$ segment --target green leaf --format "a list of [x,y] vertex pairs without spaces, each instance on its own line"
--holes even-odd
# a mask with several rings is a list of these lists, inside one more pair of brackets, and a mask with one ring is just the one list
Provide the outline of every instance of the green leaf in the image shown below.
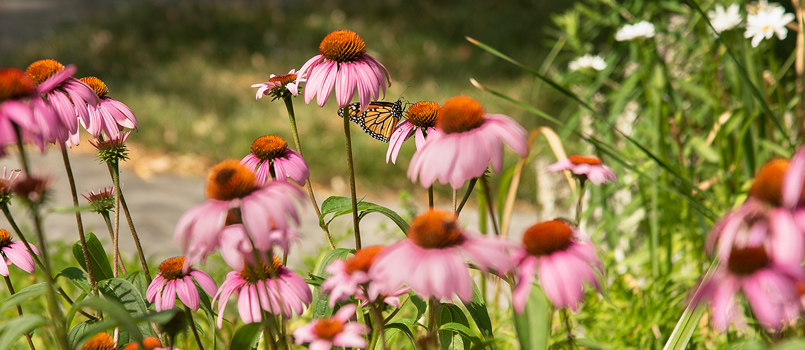
[[[469,324],[468,320],[461,309],[457,306],[452,304],[441,304],[438,308],[438,326],[454,323],[464,326],[468,328]],[[438,334],[440,341],[441,350],[468,349],[470,348],[470,342],[465,342],[461,335],[451,330],[440,330]]]
[[251,324],[246,324],[238,328],[231,340],[229,348],[231,350],[236,350],[251,349],[255,348],[259,340],[260,332],[261,334],[262,323],[249,323]]
[[[103,246],[96,236],[90,231],[85,237],[95,280],[99,281],[111,278],[113,277],[112,269]],[[76,242],[72,248],[73,254],[77,261],[86,272],[87,268],[82,248],[80,242]]]
[[[132,317],[145,316],[148,312],[147,305],[142,295],[132,283],[122,278],[112,278],[98,283],[99,289],[107,299],[112,299],[120,303]],[[140,323],[138,326],[143,335],[148,336],[153,335],[153,331],[149,325]]]
[[27,287],[23,289],[18,291],[14,294],[0,301],[0,314],[2,314],[26,300],[40,296],[45,294],[47,286],[46,282],[42,282]]
[[[121,332],[126,331],[132,340],[138,342],[142,340],[143,336],[138,326],[137,322],[126,309],[123,305],[116,301],[112,298],[108,299],[103,299],[99,297],[89,297],[87,299],[74,303],[68,313],[68,319],[73,317],[76,312],[81,309],[87,307],[103,311],[106,318],[104,321],[100,322],[93,327],[107,327],[110,325],[113,327],[121,327]],[[78,343],[85,341],[88,337],[96,333],[87,331],[81,338]]]
[[68,267],[61,271],[56,277],[61,276],[67,278],[70,282],[81,290],[88,295],[91,294],[91,286],[88,280],[87,274],[82,270],[76,267]]
[[10,346],[25,334],[36,328],[46,325],[48,323],[48,319],[40,315],[28,315],[14,317],[0,327],[2,331],[2,335],[0,335],[0,349],[10,349]]
[[[464,303],[464,305],[475,322],[483,337],[489,339],[494,339],[493,329],[486,305],[477,284],[473,281],[473,300],[469,303]],[[493,341],[490,347],[492,349],[497,349],[497,347]]]
[[121,277],[131,283],[139,293],[143,296],[145,296],[147,291],[148,285],[149,285],[145,278],[144,271],[133,271],[126,274]]
[[[439,328],[440,332],[444,330],[448,331],[452,331],[460,335],[474,343],[478,344],[482,343],[481,339],[476,335],[465,325],[459,323],[453,322],[441,324]],[[465,349],[467,346],[465,344]]]
[[386,329],[395,329],[400,331],[404,333],[409,339],[411,343],[413,349],[419,349],[417,343],[416,338],[413,334],[408,326],[402,323],[394,322],[396,323],[392,323],[385,325]]
[[[333,314],[333,309],[329,305],[329,297],[321,292],[321,288],[315,288],[313,292],[313,300],[310,309],[311,309],[313,318],[328,317]],[[325,268],[337,259],[345,259],[352,250],[342,248],[337,248],[324,255],[317,265],[315,275],[325,278],[331,275],[325,271]]]
[[[336,217],[352,213],[351,197],[331,196],[326,199],[322,204],[322,212],[319,220],[321,226],[325,225],[325,218],[327,214],[334,214],[326,223],[328,226]],[[359,200],[357,204],[357,209],[361,219],[366,215],[374,212],[382,214],[386,216],[394,222],[404,233],[407,232],[408,224],[402,217],[392,210],[374,203]]]
[[86,333],[90,330],[94,323],[90,321],[86,321],[77,324],[70,329],[67,336],[69,345],[74,348],[78,345],[78,341],[83,338]]
[[404,234],[407,234],[408,229],[409,225],[401,216],[394,211],[388,208],[373,203],[365,202],[371,206],[360,213],[359,218],[361,219],[370,213],[379,213],[384,215],[393,221]]
[[422,299],[418,297],[416,293],[410,290],[409,295],[409,301],[414,304],[417,310],[417,314],[414,320],[420,320],[427,311],[428,306],[427,302]]
[[323,282],[324,278],[315,275],[311,273],[308,273],[308,278],[305,279],[305,282],[310,285],[315,287],[319,287]]
[[543,350],[548,348],[548,343],[550,332],[550,324],[551,318],[550,305],[542,290],[537,285],[532,285],[532,289],[525,307],[522,314],[514,313],[513,317],[515,328],[521,349],[534,350]]
[[[689,341],[693,334],[698,328],[699,321],[706,309],[705,305],[694,299],[688,304],[664,347],[663,350],[681,350],[686,349]],[[717,265],[717,261],[710,264],[703,280],[709,279],[713,274]],[[697,287],[691,295],[695,295],[698,291]]]

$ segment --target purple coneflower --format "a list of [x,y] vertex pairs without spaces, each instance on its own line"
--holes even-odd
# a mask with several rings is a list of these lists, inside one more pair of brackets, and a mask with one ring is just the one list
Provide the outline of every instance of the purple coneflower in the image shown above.
[[15,183],[19,176],[21,172],[15,168],[9,172],[7,168],[8,167],[4,167],[2,177],[0,177],[0,206],[8,205],[10,202],[13,194],[13,190]]
[[[337,260],[327,266],[325,271],[331,274],[321,285],[322,291],[329,295],[329,303],[332,308],[337,302],[346,300],[350,297],[354,297],[364,303],[372,302],[381,297],[385,303],[397,307],[401,306],[398,297],[408,292],[408,288],[399,288],[391,285],[387,286],[383,283],[373,283],[369,277],[368,272],[378,256],[385,248],[384,246],[373,246],[356,251],[354,256],[345,261]],[[373,296],[367,298],[367,294]]]
[[[30,99],[35,96],[35,82],[24,74],[21,70],[14,68],[5,68],[0,70],[0,156],[5,155],[5,148],[9,145],[13,145],[17,143],[17,135],[15,130],[15,126],[19,128],[19,132],[23,135],[39,135],[38,127],[34,120],[34,110]],[[50,111],[48,104],[42,104],[41,106],[46,111]]]
[[306,325],[295,330],[293,334],[296,344],[299,345],[309,343],[309,348],[313,350],[330,350],[333,346],[359,348],[366,348],[367,344],[363,336],[368,333],[369,329],[363,324],[356,322],[348,322],[355,314],[357,306],[352,304],[342,306],[333,317],[316,319]]
[[267,94],[273,96],[275,99],[284,96],[287,92],[294,96],[298,96],[298,86],[300,82],[304,82],[307,80],[302,76],[297,76],[295,69],[291,69],[288,74],[277,75],[271,74],[268,82],[250,85],[253,88],[258,88],[256,95],[256,99],[261,99]]
[[[226,264],[234,270],[241,270],[245,267],[244,263],[253,263],[254,259],[252,245],[242,223],[234,221],[238,216],[231,213],[227,217],[227,224],[220,233],[220,237],[219,246],[221,255]],[[264,239],[266,247],[258,247],[258,251],[268,251],[267,247],[275,246],[279,247],[287,254],[290,248],[290,243],[298,240],[296,231],[288,226],[285,230],[273,229],[267,233],[264,233]]]
[[299,75],[308,77],[305,87],[305,103],[309,104],[313,97],[317,96],[317,103],[321,108],[326,103],[334,86],[338,108],[344,108],[350,103],[357,89],[361,106],[361,113],[367,109],[370,101],[379,99],[381,87],[385,96],[386,89],[385,80],[391,86],[391,79],[388,72],[384,66],[374,58],[366,53],[366,46],[364,42],[356,33],[346,30],[340,30],[329,33],[322,41],[319,47],[320,54],[315,56],[306,62],[299,71]]
[[601,271],[601,264],[595,253],[595,248],[584,235],[565,221],[558,219],[539,223],[529,228],[523,236],[523,249],[514,254],[514,260],[519,263],[518,274],[519,280],[512,294],[512,302],[516,312],[521,313],[524,309],[530,293],[535,273],[539,275],[541,285],[548,299],[557,307],[562,308],[567,307],[576,310],[583,296],[583,283],[588,282],[598,289],[599,285],[594,271]]
[[603,165],[599,158],[592,156],[572,155],[568,157],[548,166],[545,170],[553,172],[568,170],[572,172],[574,176],[578,177],[582,183],[589,179],[594,185],[600,185],[609,181],[616,181],[616,177],[613,171],[608,167]]
[[229,299],[232,295],[237,293],[238,303],[238,312],[244,323],[257,323],[262,321],[261,308],[275,315],[283,315],[287,318],[291,318],[292,312],[301,315],[312,300],[312,294],[306,282],[296,274],[282,265],[279,257],[273,256],[271,265],[263,264],[259,269],[252,265],[246,264],[243,270],[229,272],[212,302],[219,301],[217,324],[221,329],[225,310]]
[[168,310],[174,307],[177,295],[184,305],[194,311],[198,310],[200,301],[199,295],[194,280],[198,283],[207,294],[214,295],[217,289],[217,285],[209,275],[201,271],[190,268],[186,261],[185,257],[175,257],[166,260],[161,263],[159,267],[159,273],[153,280],[149,286],[146,295],[148,302],[154,302],[156,311]]
[[[35,269],[34,260],[26,248],[24,243],[20,241],[12,241],[10,233],[4,229],[0,229],[0,275],[7,276],[9,275],[8,265],[14,264],[24,271],[29,273],[33,273]],[[39,253],[36,247],[30,244],[31,249],[38,255]]]
[[527,156],[526,131],[516,122],[503,114],[487,114],[481,104],[470,97],[459,96],[450,99],[440,108],[437,115],[436,128],[428,136],[425,143],[414,155],[408,168],[408,178],[415,182],[418,176],[422,186],[428,188],[438,179],[441,184],[449,184],[455,189],[461,188],[465,181],[482,176],[490,162],[497,173],[502,165],[502,144],[505,143],[521,156]]
[[180,218],[175,231],[175,241],[182,246],[191,262],[199,261],[214,250],[220,242],[219,236],[227,221],[227,217],[231,209],[240,209],[234,214],[241,217],[231,221],[241,222],[258,250],[269,251],[272,241],[267,233],[276,230],[284,230],[290,227],[286,217],[291,217],[295,223],[299,224],[299,217],[296,210],[295,203],[302,195],[301,189],[287,182],[271,181],[261,188],[257,182],[254,173],[236,160],[227,160],[215,166],[208,177],[206,193],[209,201],[191,209]]
[[411,106],[406,112],[406,119],[397,125],[389,140],[389,146],[386,158],[387,164],[390,159],[392,163],[396,164],[396,160],[402,145],[410,136],[415,134],[415,144],[417,150],[421,149],[425,142],[426,135],[432,132],[435,128],[437,114],[440,107],[437,103],[429,101],[420,101]]
[[131,110],[124,104],[107,96],[109,91],[105,83],[96,77],[84,77],[79,80],[88,85],[95,92],[99,99],[100,103],[96,106],[89,105],[87,118],[82,118],[81,121],[86,130],[96,138],[100,137],[105,133],[108,138],[115,139],[119,137],[121,127],[131,129],[137,129],[138,126],[136,118]]
[[266,135],[258,138],[251,144],[251,153],[242,159],[241,163],[254,171],[257,180],[260,185],[264,184],[272,178],[281,181],[285,181],[289,178],[301,186],[305,184],[310,175],[308,166],[302,156],[297,152],[287,147],[287,142],[282,138],[276,135]]
[[406,239],[387,248],[377,257],[369,270],[369,276],[375,283],[382,284],[388,291],[405,283],[420,296],[449,300],[455,294],[464,302],[472,299],[473,285],[466,260],[472,261],[475,266],[484,271],[493,270],[502,274],[508,272],[513,265],[508,253],[509,248],[514,248],[514,244],[498,238],[485,236],[460,228],[454,213],[436,210],[429,210],[412,221]]
[[72,144],[78,144],[78,118],[89,120],[89,110],[87,106],[97,107],[100,102],[97,94],[86,84],[72,77],[76,70],[75,66],[65,66],[53,59],[44,59],[31,63],[24,73],[37,83],[36,91],[39,95],[44,96],[53,108],[61,123],[61,126],[51,125],[51,121],[39,124],[44,131],[45,127],[50,128],[49,133],[43,133],[46,142],[65,142],[69,140]]

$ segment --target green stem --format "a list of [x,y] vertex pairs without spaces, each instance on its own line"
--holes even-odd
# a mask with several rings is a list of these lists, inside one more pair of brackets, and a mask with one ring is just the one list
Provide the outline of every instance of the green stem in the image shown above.
[[12,122],[12,124],[17,140],[17,145],[19,149],[20,159],[25,175],[28,176],[30,175],[30,170],[23,144],[22,137],[22,133],[18,125]]
[[565,324],[567,341],[568,341],[568,349],[573,350],[574,348],[574,337],[572,333],[572,329],[571,327],[570,320],[567,309],[562,308],[560,311],[561,316]]
[[29,208],[33,215],[35,231],[40,244],[39,249],[43,259],[43,269],[46,281],[48,285],[46,296],[49,313],[56,339],[60,347],[64,350],[70,349],[65,331],[66,325],[61,309],[57,303],[54,291],[56,284],[52,277],[50,261],[42,227],[42,222],[37,203],[29,203]]
[[191,328],[194,335],[196,341],[199,347],[199,350],[204,350],[204,348],[197,330],[195,326],[195,323],[193,319],[192,311],[185,304],[185,312],[188,318],[189,323],[190,327]]
[[[120,195],[120,205],[126,217],[127,223],[132,234],[135,245],[138,252],[138,256],[146,278],[149,285],[152,280],[142,246],[138,235],[136,230],[123,192],[121,187],[117,189]],[[111,164],[107,163],[107,166],[111,176],[114,172]]]
[[[291,124],[293,137],[297,150],[304,160],[304,157],[301,144],[298,134],[293,105],[292,98],[291,96],[285,96],[284,99],[285,105],[288,112],[290,124]],[[316,211],[317,217],[321,217],[321,212],[316,200],[309,177],[306,181],[305,186],[307,190],[315,211]],[[320,226],[324,232],[330,248],[334,250],[335,246],[326,223],[322,223]]]
[[[8,289],[12,297],[15,293],[12,282],[8,276],[4,276],[5,281]],[[31,350],[36,350],[32,341],[31,335],[28,331],[25,334],[26,339]],[[23,316],[23,312],[20,304],[17,304],[16,306],[18,313],[18,314],[21,318]]]
[[[371,302],[369,306],[372,313],[375,325],[371,345],[368,349],[375,350],[376,345],[379,338],[382,343],[383,349],[388,350],[388,346],[385,341],[384,319],[381,311],[375,302]],[[382,304],[382,299],[378,302]]]
[[496,236],[500,236],[500,233],[495,214],[495,206],[491,196],[491,192],[489,183],[487,177],[481,175],[481,187],[487,203],[486,204],[487,210],[492,221],[492,225]]
[[[108,231],[110,235],[110,239],[114,241],[114,230],[112,226],[111,220],[108,212],[102,212],[101,215],[104,219]],[[123,273],[123,274],[127,274],[126,268],[125,267],[122,261],[122,258],[118,257],[117,259],[117,263]]]
[[575,223],[577,227],[579,227],[582,213],[583,201],[583,200],[585,193],[585,187],[587,180],[586,178],[582,177],[580,180],[580,185],[579,196],[576,207]]
[[[464,195],[462,199],[460,204],[455,208],[455,211],[456,215],[459,215],[464,206],[468,200],[477,181],[477,178],[474,178],[470,180],[467,190]],[[454,200],[455,198],[455,190],[454,192]]]
[[[113,246],[114,254],[114,261],[120,261],[119,240],[120,207],[120,190],[119,173],[118,162],[115,160],[110,162],[110,166],[113,171],[112,176],[113,184],[115,188],[115,204],[114,213],[115,211],[114,224]],[[118,267],[115,263],[113,270],[113,276],[118,278]]]
[[[349,118],[345,117],[343,118],[344,127],[346,150],[350,184],[351,195],[352,213],[355,238],[356,250],[361,250],[361,243],[357,205],[357,198],[355,186],[354,164],[353,159],[350,131]],[[351,106],[345,106],[343,115],[349,115]]]
[[433,186],[432,186],[428,188],[428,203],[429,209],[433,209],[434,205],[434,197]]
[[97,296],[97,285],[93,271],[88,247],[86,241],[81,214],[78,209],[79,205],[75,181],[71,165],[65,144],[63,142],[60,146],[64,165],[66,170],[75,212],[76,222],[78,230],[79,239],[84,257],[85,263],[87,267],[88,277],[94,295]]
[[438,325],[437,322],[437,310],[439,306],[439,301],[435,297],[431,297],[429,301],[429,310],[430,308],[428,327],[428,343],[430,344],[429,348],[434,349],[439,349]]

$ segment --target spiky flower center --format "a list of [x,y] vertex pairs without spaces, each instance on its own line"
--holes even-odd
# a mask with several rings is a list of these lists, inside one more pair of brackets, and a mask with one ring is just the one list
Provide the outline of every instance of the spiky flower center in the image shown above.
[[35,86],[34,81],[28,77],[20,70],[16,68],[8,68],[0,70],[0,102],[9,99],[22,97],[31,93]]
[[51,59],[44,59],[35,62],[28,66],[25,72],[26,75],[33,80],[36,84],[40,84],[52,76],[60,72],[65,69],[64,65],[55,60]]
[[436,127],[447,133],[459,133],[469,131],[482,125],[484,121],[485,110],[481,104],[475,99],[465,96],[458,96],[450,99],[438,110],[436,123]]
[[91,338],[83,345],[82,350],[115,350],[116,346],[114,340],[111,336],[104,332],[97,334]]
[[281,86],[284,86],[297,80],[297,75],[295,74],[284,74],[282,75],[277,75],[269,79],[269,82],[277,83]]
[[375,260],[378,254],[386,248],[383,246],[372,246],[374,247],[369,247],[356,251],[355,256],[345,261],[345,272],[348,274],[358,271],[367,272]]
[[[783,159],[774,159],[767,162],[761,169],[756,176],[749,193],[750,196],[760,199],[773,206],[780,206],[782,203],[782,185],[785,174],[790,164],[789,160]],[[805,188],[803,188],[803,192],[800,196],[801,200],[805,195]]]
[[314,332],[318,338],[332,341],[334,337],[343,331],[343,322],[339,320],[332,318],[325,318],[323,319],[319,319],[314,327]]
[[566,221],[559,219],[539,223],[530,227],[523,235],[523,244],[526,250],[530,255],[537,256],[548,255],[568,248],[572,242],[573,233],[573,229]]
[[42,178],[28,176],[15,182],[14,185],[13,191],[16,195],[33,203],[40,203],[45,200],[48,188],[49,188],[49,180]]
[[366,46],[363,40],[354,32],[347,30],[340,30],[332,32],[325,37],[320,44],[319,51],[326,59],[340,63],[354,61],[360,58],[365,52]]
[[213,168],[210,173],[207,180],[206,194],[208,198],[227,201],[245,197],[257,188],[254,173],[236,160],[227,160],[220,163]]
[[93,89],[98,96],[99,97],[103,97],[107,95],[109,91],[105,83],[96,77],[91,76],[89,77],[85,77],[78,80],[83,82]]
[[[255,283],[259,281],[264,281],[274,275],[279,271],[282,266],[282,262],[278,256],[274,255],[272,258],[272,262],[269,266],[263,263],[259,269],[257,266],[252,266],[248,263],[244,264],[244,269],[240,273],[241,277],[249,283],[251,284]],[[261,278],[261,274],[265,278]]]
[[4,229],[0,229],[0,247],[5,247],[7,246],[12,242],[11,235],[8,231]]
[[601,165],[602,163],[600,159],[596,157],[592,156],[591,156],[572,155],[568,157],[568,160],[575,165],[587,164],[590,165]]
[[408,231],[408,237],[412,242],[421,247],[427,249],[438,249],[451,247],[462,243],[465,238],[457,223],[455,214],[449,212],[438,210],[431,210],[414,219],[411,224]]
[[225,226],[233,225],[238,224],[242,224],[243,222],[240,208],[238,207],[233,207],[235,208],[231,208],[227,211],[227,215],[225,221]]
[[411,106],[406,113],[406,119],[415,126],[423,128],[435,126],[440,105],[434,102],[428,101],[420,101]]
[[179,279],[185,276],[182,270],[185,262],[186,258],[182,256],[167,259],[160,264],[159,269],[160,274],[167,280],[172,280]]
[[81,194],[89,203],[92,208],[91,210],[94,212],[102,213],[110,211],[114,206],[113,200],[114,198],[114,187],[105,187],[107,188],[100,189],[97,194],[93,192],[89,192],[86,194]]
[[251,144],[251,152],[258,158],[263,161],[275,159],[285,155],[288,143],[282,138],[276,135],[266,135],[258,138]]
[[730,254],[728,262],[728,269],[732,272],[739,275],[749,275],[767,266],[770,261],[764,247],[733,248]]
[[[157,348],[162,347],[162,345],[158,338],[154,337],[148,337],[142,340],[143,345],[145,346],[145,350],[153,350]],[[138,350],[143,349],[139,345],[139,343],[134,342],[125,346],[122,350]]]

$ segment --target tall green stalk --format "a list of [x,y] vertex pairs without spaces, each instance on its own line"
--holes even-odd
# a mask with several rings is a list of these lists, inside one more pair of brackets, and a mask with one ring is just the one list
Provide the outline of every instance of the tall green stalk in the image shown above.
[[[119,193],[120,199],[120,206],[124,213],[137,250],[139,259],[147,281],[150,284],[152,280],[142,246],[127,204],[122,188],[116,188],[116,192]],[[107,166],[111,175],[114,179],[115,173],[119,173],[119,167],[113,168],[111,164],[107,162]]]
[[[343,117],[345,140],[349,177],[350,181],[351,199],[353,223],[355,238],[356,250],[361,250],[361,243],[357,205],[357,198],[355,186],[354,161],[353,162],[351,139],[350,132],[349,117]],[[343,108],[343,116],[349,116],[351,107],[349,105]]]
[[[14,290],[12,282],[8,276],[4,276],[5,282],[6,282],[7,288],[12,296],[15,294],[15,290]],[[31,334],[28,332],[26,332],[25,335],[28,345],[31,350],[35,350],[35,347],[32,341]],[[20,304],[16,304],[16,308],[19,316],[22,317],[23,316],[23,312]]]
[[92,266],[84,231],[83,223],[79,207],[76,185],[71,165],[65,144],[63,142],[60,146],[63,161],[67,175],[74,207],[79,240],[87,269],[88,277],[92,289],[93,295],[97,296],[98,294],[96,280],[92,268]]

